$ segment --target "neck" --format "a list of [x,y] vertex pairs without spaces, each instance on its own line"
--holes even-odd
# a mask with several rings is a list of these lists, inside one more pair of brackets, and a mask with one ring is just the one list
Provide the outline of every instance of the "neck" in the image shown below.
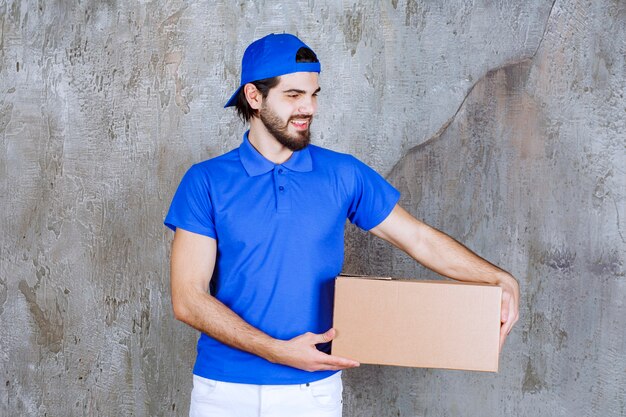
[[288,160],[294,152],[289,149],[277,141],[275,137],[268,131],[260,119],[253,117],[250,121],[250,130],[248,136],[248,138],[252,146],[267,159],[276,164],[281,164]]

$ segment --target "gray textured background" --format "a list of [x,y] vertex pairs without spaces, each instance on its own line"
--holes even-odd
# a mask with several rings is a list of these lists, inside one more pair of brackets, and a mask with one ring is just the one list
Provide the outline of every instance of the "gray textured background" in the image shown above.
[[[322,63],[320,112],[314,124],[316,144],[353,154],[373,166],[403,192],[402,203],[410,211],[517,275],[522,285],[521,318],[502,354],[499,374],[368,366],[345,372],[345,416],[626,416],[625,198],[626,182],[626,3],[622,0],[578,1],[332,1],[246,2],[1,0],[0,15],[0,416],[170,416],[186,414],[196,333],[172,318],[168,284],[169,233],[161,223],[179,179],[189,165],[239,146],[244,127],[223,104],[238,83],[240,58],[248,42],[273,31],[296,33],[314,48]],[[396,250],[348,226],[345,272],[418,277],[434,277]]]

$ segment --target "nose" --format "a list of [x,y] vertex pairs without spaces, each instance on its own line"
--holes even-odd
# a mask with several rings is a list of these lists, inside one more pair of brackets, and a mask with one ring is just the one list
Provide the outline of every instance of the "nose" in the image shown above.
[[306,96],[299,102],[298,110],[299,114],[312,115],[316,112],[317,105],[316,96]]

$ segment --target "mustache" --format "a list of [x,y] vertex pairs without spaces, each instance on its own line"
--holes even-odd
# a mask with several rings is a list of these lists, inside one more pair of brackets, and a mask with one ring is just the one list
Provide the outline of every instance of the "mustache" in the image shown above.
[[308,120],[308,121],[312,120],[313,115],[312,117],[312,115],[299,114],[301,115],[296,115],[292,116],[288,119],[288,123],[289,122],[296,119],[304,120]]

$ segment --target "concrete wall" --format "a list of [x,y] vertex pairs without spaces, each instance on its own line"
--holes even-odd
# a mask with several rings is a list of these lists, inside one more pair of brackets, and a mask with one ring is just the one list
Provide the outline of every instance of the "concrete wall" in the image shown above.
[[[215,2],[17,0],[0,2],[0,379],[0,416],[185,416],[197,333],[172,319],[168,283],[169,232],[160,224],[180,177],[189,165],[238,146],[245,128],[223,104],[238,83],[240,56],[249,41],[273,31],[297,33],[313,47],[322,62],[320,113],[315,122],[315,143],[356,155],[388,177],[403,193],[402,204],[416,215],[453,236],[518,277],[522,286],[521,318],[502,354],[500,374],[365,366],[345,373],[345,416],[626,416],[625,152],[626,146],[626,3],[620,0],[584,1],[477,1],[423,2],[412,0],[371,1]],[[416,277],[434,277],[395,250],[350,226],[347,230],[345,271]]]

